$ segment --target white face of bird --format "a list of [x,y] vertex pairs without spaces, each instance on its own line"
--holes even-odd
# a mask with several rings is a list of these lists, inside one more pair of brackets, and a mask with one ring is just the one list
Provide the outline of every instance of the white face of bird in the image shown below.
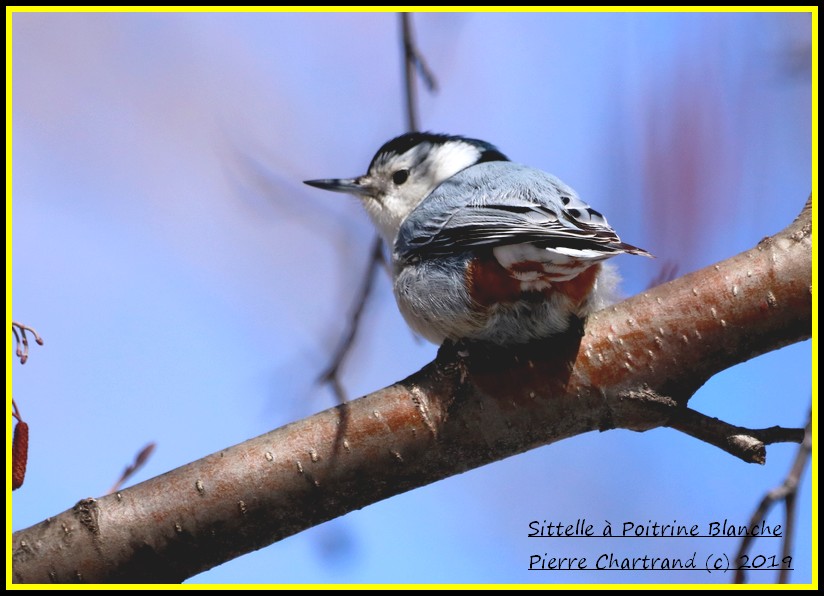
[[310,185],[329,190],[354,194],[360,199],[387,243],[392,246],[403,221],[415,207],[441,183],[466,168],[479,162],[484,154],[494,151],[495,155],[501,155],[494,148],[484,143],[459,137],[413,133],[394,139],[383,146],[374,157],[367,174],[356,178],[307,181]]
[[369,191],[359,195],[367,211],[390,245],[394,241],[401,223],[419,203],[444,181],[466,168],[478,162],[482,152],[478,147],[463,141],[448,141],[444,143],[421,142],[403,153],[389,153],[379,154],[372,164],[367,175],[362,178]]

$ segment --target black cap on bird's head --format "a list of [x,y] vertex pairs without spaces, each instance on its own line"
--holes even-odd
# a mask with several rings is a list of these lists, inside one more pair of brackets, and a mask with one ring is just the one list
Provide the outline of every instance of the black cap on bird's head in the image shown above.
[[370,163],[370,171],[379,160],[396,155],[401,155],[419,145],[443,145],[450,142],[460,142],[477,147],[480,153],[477,163],[492,161],[508,161],[508,158],[493,145],[481,140],[455,135],[438,134],[427,132],[411,132],[399,136],[387,142],[378,150]]

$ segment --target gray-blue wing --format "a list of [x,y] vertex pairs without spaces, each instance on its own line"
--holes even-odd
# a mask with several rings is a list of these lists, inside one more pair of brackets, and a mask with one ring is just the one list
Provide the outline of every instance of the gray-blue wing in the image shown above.
[[649,256],[646,251],[622,242],[603,216],[580,199],[572,189],[550,174],[511,162],[491,162],[476,165],[466,169],[441,184],[413,210],[401,226],[395,247],[396,252],[403,258],[419,255],[451,254],[466,249],[524,243],[532,243],[541,247],[566,249],[574,251],[596,252],[608,256],[624,252]]

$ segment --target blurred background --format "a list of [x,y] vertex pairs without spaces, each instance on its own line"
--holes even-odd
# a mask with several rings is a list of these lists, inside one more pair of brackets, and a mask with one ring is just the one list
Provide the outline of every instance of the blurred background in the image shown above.
[[[25,486],[14,494],[13,529],[21,529],[108,490],[144,444],[154,440],[158,447],[134,483],[336,404],[332,391],[316,382],[345,329],[368,258],[374,232],[355,199],[306,187],[301,180],[360,175],[381,143],[405,130],[399,18],[397,14],[154,13],[13,14],[13,317],[38,329],[45,340],[23,367],[13,362],[13,394],[32,433]],[[802,13],[574,14],[426,14],[412,17],[418,46],[439,83],[438,93],[419,92],[422,129],[488,139],[514,160],[555,173],[608,218],[624,240],[651,250],[658,260],[618,257],[627,296],[642,291],[666,265],[684,274],[747,249],[792,221],[811,192],[811,15]],[[573,438],[377,503],[194,577],[189,583],[459,582],[470,583],[729,582],[732,576],[702,572],[528,572],[529,556],[665,555],[679,557],[736,554],[739,540],[528,540],[530,521],[613,523],[746,523],[764,492],[782,482],[798,447],[771,445],[766,466],[751,465],[668,428],[642,433],[619,430]],[[811,344],[807,341],[752,360],[713,377],[690,402],[695,409],[745,427],[804,426],[811,399]],[[381,273],[341,380],[354,398],[408,376],[433,358],[437,348],[413,337],[397,311],[388,277]],[[802,483],[791,582],[811,582],[811,489],[808,471]],[[780,553],[779,539],[759,539],[751,554]],[[775,582],[775,572],[750,572],[752,582]],[[767,521],[784,524],[782,506]]]

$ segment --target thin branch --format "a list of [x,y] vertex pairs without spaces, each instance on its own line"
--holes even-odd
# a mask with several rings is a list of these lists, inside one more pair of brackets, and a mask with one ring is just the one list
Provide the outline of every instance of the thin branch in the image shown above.
[[18,422],[22,422],[23,421],[18,407],[14,399],[12,399],[12,415]]
[[673,260],[665,260],[660,265],[658,270],[649,283],[647,287],[649,289],[670,281],[676,278],[679,267],[677,262]]
[[785,442],[801,443],[804,438],[804,429],[787,428],[776,426],[763,429],[753,429],[732,425],[684,407],[668,422],[668,426],[721,449],[749,463],[765,464],[766,458],[766,445]]
[[324,372],[320,375],[319,380],[330,385],[338,398],[339,404],[347,401],[344,389],[340,381],[340,370],[354,342],[364,310],[373,290],[374,282],[383,262],[382,240],[376,236],[373,240],[367,269],[363,277],[360,289],[357,295],[354,308],[348,322],[346,332],[334,353],[330,364]]
[[417,111],[415,76],[415,50],[412,39],[410,16],[408,13],[400,13],[401,18],[403,49],[403,57],[405,76],[405,88],[407,123],[407,130],[411,132],[419,130],[419,121]]
[[[13,581],[20,583],[99,582],[177,582],[240,555],[377,501],[527,450],[595,430],[622,428],[640,431],[670,425],[715,437],[712,419],[702,417],[693,424],[683,413],[694,389],[720,370],[787,344],[808,339],[812,332],[812,276],[811,207],[809,201],[799,218],[785,230],[741,254],[658,287],[595,314],[587,320],[583,335],[569,334],[505,358],[485,360],[482,353],[442,348],[436,360],[412,376],[380,391],[295,422],[99,500],[86,499],[69,510],[13,535]],[[743,430],[763,443],[791,437],[791,430]],[[741,429],[721,422],[718,430]],[[347,420],[345,433],[341,434],[341,417]]]
[[[768,492],[764,497],[752,516],[749,523],[751,527],[761,523],[766,517],[770,509],[778,502],[783,500],[785,504],[785,513],[784,534],[782,538],[782,552],[781,559],[782,563],[779,573],[778,583],[787,583],[789,572],[792,565],[783,564],[791,554],[794,533],[795,519],[795,501],[802,475],[807,466],[812,450],[812,411],[810,411],[804,431],[804,435],[790,470],[781,485]],[[748,534],[743,538],[736,557],[736,561],[740,561],[747,552],[755,537]],[[746,583],[745,570],[739,566],[733,579],[734,583]]]
[[106,494],[111,494],[117,492],[123,485],[130,478],[145,465],[153,452],[156,446],[155,442],[150,442],[141,449],[136,456],[134,461],[124,469],[120,477],[109,490]]
[[[345,403],[347,399],[346,393],[340,378],[340,371],[353,345],[360,327],[360,321],[367,302],[373,290],[376,272],[383,264],[392,277],[384,258],[382,248],[382,240],[376,236],[373,241],[369,259],[356,301],[344,335],[333,355],[330,363],[320,376],[320,381],[329,385],[336,396],[339,403]],[[411,15],[407,13],[400,13],[401,20],[407,123],[407,128],[410,132],[418,130],[418,120],[416,100],[416,74],[421,77],[428,90],[432,91],[436,90],[436,80],[426,64],[414,41],[411,25]],[[340,428],[345,429],[346,418],[342,415]]]
[[422,54],[418,49],[412,32],[411,17],[410,13],[400,13],[401,23],[403,52],[407,123],[407,130],[411,132],[419,130],[419,121],[417,107],[416,75],[420,77],[429,91],[433,92],[437,90],[437,83],[433,74],[426,64]]

